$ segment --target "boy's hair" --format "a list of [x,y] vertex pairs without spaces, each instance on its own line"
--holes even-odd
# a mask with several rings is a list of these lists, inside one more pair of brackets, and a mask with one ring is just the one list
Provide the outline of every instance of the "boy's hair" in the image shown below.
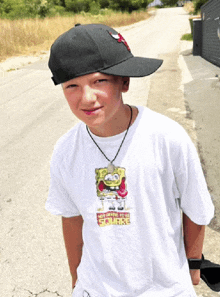
[[120,33],[105,25],[97,24],[82,25],[78,24],[77,25],[60,36],[54,43],[51,48],[49,63],[49,67],[53,75],[52,79],[55,85],[62,83],[80,76],[96,72],[100,72],[105,74],[126,77],[140,77],[149,75],[156,71],[162,64],[162,60],[148,58],[136,57],[133,56],[127,43]]

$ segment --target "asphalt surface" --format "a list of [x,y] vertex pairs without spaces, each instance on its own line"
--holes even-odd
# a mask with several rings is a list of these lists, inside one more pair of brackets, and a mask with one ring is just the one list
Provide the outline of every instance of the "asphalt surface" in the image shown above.
[[[47,68],[47,58],[15,71],[8,72],[0,71],[0,87],[1,99],[0,106],[1,168],[0,213],[1,235],[0,258],[0,297],[34,297],[71,296],[71,283],[62,235],[60,219],[49,214],[43,209],[47,196],[49,184],[49,163],[54,145],[58,138],[79,121],[72,115],[64,98],[60,87],[54,87],[50,78],[50,73]],[[191,44],[180,42],[181,35],[190,31],[187,13],[181,8],[159,10],[157,14],[148,20],[130,26],[119,28],[135,55],[153,57],[159,57],[164,59],[164,64],[158,72],[150,77],[132,80],[130,92],[124,97],[125,102],[132,104],[146,105],[179,121],[187,130],[200,151],[210,190],[213,196],[216,207],[216,217],[211,226],[207,228],[207,233],[204,249],[204,253],[212,260],[220,264],[220,250],[219,217],[219,158],[218,154],[219,136],[219,120],[217,115],[219,108],[220,89],[216,74],[220,74],[220,68],[214,66],[199,57],[193,57],[190,53]],[[199,297],[209,296],[214,297],[220,295],[209,290],[202,282],[196,289]],[[14,65],[10,69],[17,69]]]
[[215,230],[220,231],[220,154],[220,119],[219,115],[220,107],[220,68],[215,66],[199,57],[194,57],[185,53],[184,59],[191,74],[192,80],[185,84],[184,88],[185,94],[185,98],[188,102],[189,109],[191,116],[196,121],[196,129],[198,140],[198,146],[204,170],[207,180],[210,192],[213,198],[216,208],[216,215],[210,226]]

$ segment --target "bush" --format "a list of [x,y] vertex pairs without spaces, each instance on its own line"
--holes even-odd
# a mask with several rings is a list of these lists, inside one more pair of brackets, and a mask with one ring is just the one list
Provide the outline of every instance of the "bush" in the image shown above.
[[67,10],[69,11],[73,11],[74,13],[78,13],[82,11],[88,12],[90,8],[90,1],[88,0],[65,0],[65,5]]
[[37,17],[42,17],[42,18],[46,17],[49,13],[51,9],[52,5],[51,0],[4,0],[0,0],[1,5],[0,12],[0,16],[4,18],[16,19]]
[[64,15],[66,11],[64,7],[63,6],[59,6],[58,5],[54,6],[51,10],[50,16],[51,15],[58,15],[56,14],[60,15]]
[[110,0],[99,0],[99,4],[101,9],[108,8],[110,4],[109,1]]
[[0,0],[0,12],[1,16],[6,17],[15,11],[19,12],[21,9],[22,3],[20,1],[10,0]]
[[195,9],[194,14],[197,14],[200,10],[201,6],[208,2],[208,0],[197,0],[195,3]]
[[146,8],[149,2],[148,0],[109,0],[110,6],[111,9],[116,10],[126,11],[130,13],[133,11],[142,9]]
[[172,6],[170,7],[175,6],[176,6],[178,1],[179,0],[162,0],[163,5],[166,6]]
[[101,6],[100,5],[100,4],[94,1],[92,1],[89,5],[89,10],[92,15],[98,15],[100,11]]
[[0,0],[0,18],[18,19],[29,18],[45,18],[46,16],[63,15],[69,12],[70,13],[90,12],[92,15],[96,15],[100,14],[103,9],[108,9],[125,12],[130,12],[145,9],[152,0]]

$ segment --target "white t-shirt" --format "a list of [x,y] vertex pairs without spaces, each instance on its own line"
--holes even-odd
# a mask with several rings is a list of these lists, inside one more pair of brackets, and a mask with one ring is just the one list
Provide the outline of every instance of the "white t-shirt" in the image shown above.
[[[193,221],[200,225],[208,225],[214,214],[214,209],[203,174],[197,152],[188,135],[180,125],[168,118],[143,107],[138,107],[139,113],[134,123],[130,128],[124,143],[114,163],[116,167],[114,173],[109,173],[107,169],[108,162],[89,136],[84,123],[79,123],[60,139],[56,145],[51,162],[51,181],[49,195],[45,208],[53,214],[68,217],[82,215],[84,220],[83,229],[83,237],[84,243],[82,259],[78,269],[78,283],[73,293],[73,297],[80,297],[88,291],[90,297],[179,297],[196,296],[191,280],[184,247],[182,232],[181,210]],[[102,138],[93,135],[94,139],[109,159],[113,159],[119,147],[125,132],[115,136]]]

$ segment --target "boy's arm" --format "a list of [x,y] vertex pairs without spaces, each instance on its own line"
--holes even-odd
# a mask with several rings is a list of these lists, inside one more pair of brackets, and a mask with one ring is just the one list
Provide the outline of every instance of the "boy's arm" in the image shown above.
[[62,217],[63,235],[66,249],[72,280],[73,289],[77,280],[77,268],[79,265],[81,260],[83,243],[82,234],[82,230],[83,220],[81,216],[78,216],[74,217],[66,218]]
[[[193,222],[183,213],[183,224],[184,242],[186,253],[188,259],[201,259],[202,257],[203,244],[205,233],[205,226],[198,225]],[[200,270],[190,270],[191,277],[192,279],[193,285],[198,285],[200,281]]]

